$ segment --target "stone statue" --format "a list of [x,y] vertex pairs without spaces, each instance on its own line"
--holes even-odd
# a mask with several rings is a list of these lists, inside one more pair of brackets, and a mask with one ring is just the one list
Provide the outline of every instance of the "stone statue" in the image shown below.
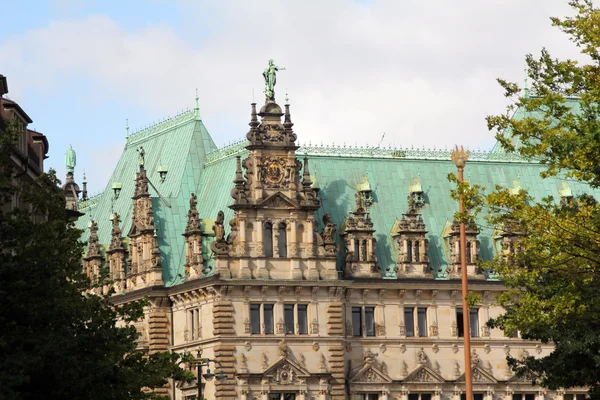
[[216,218],[214,225],[214,229],[217,243],[218,242],[223,242],[224,240],[225,235],[224,226],[224,215],[223,211],[219,211],[218,213],[217,220]]
[[138,155],[138,162],[139,166],[144,166],[145,162],[145,152],[142,146],[141,146],[137,149]]
[[275,96],[274,89],[276,82],[276,72],[280,70],[285,70],[285,68],[280,68],[273,64],[273,59],[269,60],[267,68],[263,71],[263,76],[265,80],[265,87],[264,92],[266,96],[267,101],[275,101]]
[[334,235],[336,226],[331,220],[331,219],[330,215],[326,213],[323,217],[324,228],[323,233],[323,240],[327,243],[335,242]]
[[71,145],[69,145],[69,147],[65,154],[65,159],[64,157],[67,172],[69,173],[73,173],[76,165],[76,154]]
[[375,359],[378,355],[378,353],[374,353],[369,350],[367,350],[364,355],[363,358],[364,363],[367,364],[373,364],[375,361]]
[[426,364],[427,362],[427,356],[423,348],[420,348],[419,352],[418,353],[418,363],[421,364]]
[[473,349],[471,355],[471,368],[473,369],[479,365],[480,361],[479,355],[477,353],[475,349]]

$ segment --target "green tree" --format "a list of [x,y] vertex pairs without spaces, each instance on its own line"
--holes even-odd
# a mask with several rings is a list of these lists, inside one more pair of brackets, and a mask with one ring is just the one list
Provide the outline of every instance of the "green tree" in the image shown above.
[[[131,325],[117,326],[117,321],[132,322],[143,316],[143,301],[120,306],[110,305],[109,296],[90,295],[89,290],[93,285],[82,272],[81,261],[84,246],[80,241],[81,232],[66,222],[65,202],[53,171],[43,175],[35,182],[18,179],[16,167],[11,166],[10,159],[18,133],[8,121],[0,119],[0,206],[5,206],[0,216],[0,335],[0,399],[145,399],[157,397],[147,389],[165,386],[169,377],[185,380],[191,379],[190,373],[181,367],[183,358],[175,354],[163,353],[148,355],[136,351],[137,330]],[[27,206],[11,210],[6,207],[15,195]]]
[[[592,196],[584,195],[558,202],[551,198],[535,199],[523,190],[516,195],[501,187],[486,197],[491,213],[487,218],[491,224],[517,234],[520,239],[515,252],[497,257],[486,266],[497,271],[509,290],[499,297],[499,303],[509,311],[489,323],[510,333],[518,328],[523,338],[539,340],[556,345],[551,355],[539,358],[529,357],[523,360],[509,358],[510,365],[521,374],[526,374],[539,383],[551,389],[585,386],[590,388],[591,398],[600,398],[600,266],[600,206]],[[585,183],[594,188],[600,188],[600,12],[590,0],[577,0],[569,2],[575,12],[573,17],[551,19],[553,24],[564,32],[581,51],[583,61],[553,59],[548,50],[542,49],[540,57],[527,56],[528,74],[531,85],[529,92],[520,89],[516,83],[499,80],[508,97],[515,100],[504,115],[487,117],[489,128],[497,133],[496,137],[506,151],[517,152],[524,157],[536,160],[546,165],[542,178],[556,176]],[[517,108],[525,112],[515,119],[512,114]]]

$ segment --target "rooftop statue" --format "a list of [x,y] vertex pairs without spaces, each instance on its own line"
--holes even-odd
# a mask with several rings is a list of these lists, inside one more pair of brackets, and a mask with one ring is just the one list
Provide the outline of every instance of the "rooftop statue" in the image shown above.
[[145,162],[145,152],[142,146],[141,146],[137,149],[138,155],[138,162],[139,166],[144,166]]
[[266,96],[266,101],[275,101],[275,96],[274,89],[276,82],[276,72],[280,70],[285,70],[285,68],[281,68],[274,65],[272,58],[268,63],[269,63],[267,67],[263,72],[263,76],[265,80],[265,87],[264,92]]
[[69,145],[69,147],[65,154],[65,163],[67,171],[68,172],[73,173],[76,165],[76,154],[71,145]]

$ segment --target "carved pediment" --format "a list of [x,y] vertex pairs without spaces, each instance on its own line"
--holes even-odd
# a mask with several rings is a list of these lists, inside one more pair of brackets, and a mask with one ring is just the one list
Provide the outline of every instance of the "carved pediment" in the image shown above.
[[404,382],[432,383],[444,383],[445,381],[443,377],[434,371],[426,365],[421,365],[408,375],[404,380]]
[[356,372],[350,380],[350,382],[355,383],[391,383],[392,379],[385,373],[373,364],[366,364]]
[[308,370],[300,365],[296,362],[286,357],[282,357],[273,364],[264,372],[263,376],[269,379],[270,382],[274,384],[285,385],[299,384],[303,383],[310,374]]
[[535,378],[531,373],[526,373],[520,376],[518,375],[515,375],[511,378],[507,381],[509,382],[514,383],[520,383],[527,384],[531,385]]
[[[499,383],[490,373],[479,367],[476,367],[472,369],[473,383],[485,383],[494,384]],[[464,373],[457,379],[457,382],[465,382],[465,378]]]
[[280,208],[286,209],[293,208],[299,208],[299,204],[282,193],[278,192],[268,197],[257,205],[261,207]]

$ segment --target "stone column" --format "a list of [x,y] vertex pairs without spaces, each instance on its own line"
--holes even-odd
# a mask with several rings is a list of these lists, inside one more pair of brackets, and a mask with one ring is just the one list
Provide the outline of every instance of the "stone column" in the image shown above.
[[262,219],[258,219],[255,221],[256,237],[256,244],[255,248],[258,256],[264,256],[264,244],[263,237],[264,229],[263,225],[264,221]]

